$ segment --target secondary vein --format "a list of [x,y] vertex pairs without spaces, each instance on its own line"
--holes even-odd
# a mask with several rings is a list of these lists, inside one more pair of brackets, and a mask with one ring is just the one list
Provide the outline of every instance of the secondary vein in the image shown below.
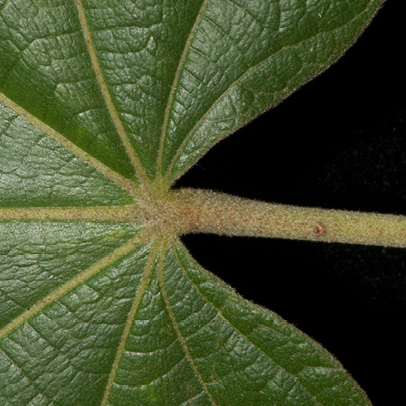
[[0,208],[0,221],[10,221],[14,220],[21,221],[99,221],[132,222],[141,224],[145,223],[145,216],[136,205],[130,205],[126,206],[79,207],[46,207]]
[[170,114],[173,104],[175,93],[177,89],[184,64],[192,42],[196,31],[199,24],[203,17],[206,8],[209,0],[204,0],[197,15],[196,19],[188,37],[176,71],[173,83],[172,83],[168,100],[166,107],[164,118],[164,123],[163,123],[159,149],[157,163],[157,169],[156,176],[162,179],[163,152],[167,130],[168,128]]
[[142,240],[142,236],[140,234],[135,236],[120,247],[91,266],[81,272],[76,276],[64,284],[36,303],[0,330],[0,340],[2,339],[22,324],[26,322],[41,311],[47,306],[53,303],[67,293],[96,274],[115,262],[135,249],[135,247],[139,245]]
[[133,323],[142,298],[146,288],[150,279],[150,275],[154,267],[155,261],[160,248],[159,244],[155,243],[152,247],[149,255],[141,281],[136,293],[132,306],[128,315],[127,319],[116,354],[108,380],[101,404],[101,406],[105,406],[108,404],[108,400],[115,378],[127,341]]
[[163,299],[176,334],[185,354],[186,358],[189,362],[202,388],[209,398],[213,406],[217,406],[202,377],[196,366],[196,365],[189,351],[186,341],[181,332],[171,306],[169,300],[164,284],[163,268],[163,264],[165,257],[162,253],[162,255],[158,270],[158,278]]
[[127,153],[135,170],[137,176],[140,181],[145,184],[149,184],[150,180],[141,163],[133,147],[115,106],[113,102],[98,59],[95,46],[93,40],[87,20],[84,8],[81,0],[74,0],[78,11],[78,15],[86,45],[95,75],[100,88],[108,110],[110,114],[114,125]]
[[59,143],[62,146],[77,156],[82,160],[97,170],[103,175],[117,184],[122,188],[133,195],[134,191],[137,186],[134,182],[128,179],[104,164],[70,141],[61,134],[45,123],[34,116],[0,92],[0,102],[19,116],[28,121],[42,132]]
[[[291,373],[284,367],[278,363],[252,340],[232,323],[229,319],[225,317],[221,309],[216,306],[213,302],[204,295],[194,281],[192,281],[187,273],[186,269],[179,257],[175,249],[174,250],[175,256],[183,274],[186,279],[196,291],[200,295],[204,301],[210,305],[216,310],[218,315],[236,331],[244,340],[255,348],[274,364],[283,371],[297,384],[310,396],[315,403],[315,405],[322,406],[322,405],[310,391],[310,390],[301,383],[296,376]],[[331,369],[338,369],[336,368],[326,368]],[[184,245],[180,242],[179,240],[179,244]]]
[[[202,122],[206,120],[211,111],[215,109],[224,97],[226,97],[235,85],[241,85],[242,81],[252,73],[256,69],[273,58],[278,54],[284,52],[289,49],[293,49],[299,45],[303,45],[304,42],[314,39],[326,33],[324,32],[320,32],[307,38],[299,43],[296,43],[288,46],[284,46],[262,60],[253,65],[246,70],[237,78],[220,94],[203,115],[202,115],[188,132],[173,156],[164,175],[163,176],[167,178],[170,176],[175,164],[181,154],[184,147],[202,123]],[[362,16],[366,10],[355,15],[351,20],[346,22],[341,26],[335,27],[332,31],[334,34],[336,29],[344,26],[353,20]],[[234,129],[233,132],[237,131],[237,129],[247,124],[246,122],[239,124],[239,127]],[[209,147],[201,150],[200,156],[204,154]],[[274,100],[267,108],[268,109],[275,106]],[[180,175],[173,179],[169,186],[171,186]],[[285,93],[284,98],[288,97],[290,93]]]

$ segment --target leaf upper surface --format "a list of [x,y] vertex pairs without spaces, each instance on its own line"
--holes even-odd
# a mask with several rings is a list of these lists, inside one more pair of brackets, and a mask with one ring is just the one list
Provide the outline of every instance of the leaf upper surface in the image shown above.
[[0,104],[0,129],[2,136],[0,140],[0,149],[4,152],[0,156],[0,190],[0,207],[87,206],[125,205],[133,202],[131,196],[116,184],[110,181],[96,170],[85,163],[73,153],[64,148],[42,131]]
[[134,177],[134,170],[120,140],[102,96],[88,52],[77,14],[75,2],[62,0],[38,1],[4,1],[0,14],[0,92],[95,157],[125,176]]
[[137,289],[148,255],[148,249],[144,247],[125,257],[116,263],[106,268],[92,278],[82,283],[46,307],[24,324],[14,330],[3,339],[0,346],[0,399],[3,405],[29,405],[40,404],[71,405],[100,405],[108,376],[114,363],[115,350],[119,344],[126,321],[126,317]]
[[196,264],[175,236],[150,232],[149,216],[137,215],[146,183],[157,189],[169,187],[215,143],[289,95],[295,89],[331,65],[360,34],[383,1],[379,0],[330,1],[230,0],[6,0],[0,2],[0,404],[7,406],[77,406],[108,405],[210,406],[285,405],[361,406],[370,404],[366,396],[337,361],[320,346],[273,313],[245,301],[230,288]]
[[307,2],[303,1],[285,2],[277,0],[245,2],[241,0],[214,0],[208,2],[191,33],[185,54],[180,66],[175,90],[170,102],[170,112],[163,145],[162,172],[170,182],[178,178],[217,141],[236,130],[264,111],[277,104],[301,85],[321,72],[339,57],[357,35],[358,30],[372,17],[381,1],[323,2]]

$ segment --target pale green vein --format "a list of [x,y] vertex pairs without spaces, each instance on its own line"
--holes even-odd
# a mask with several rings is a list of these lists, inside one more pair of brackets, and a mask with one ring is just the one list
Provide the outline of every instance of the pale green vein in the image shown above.
[[179,62],[174,79],[173,83],[172,83],[166,108],[165,110],[164,121],[162,128],[159,151],[157,161],[157,168],[156,175],[158,179],[162,180],[163,152],[166,135],[168,128],[169,121],[170,115],[174,100],[175,94],[179,84],[180,79],[184,64],[196,31],[202,19],[207,6],[209,0],[204,0],[197,15],[196,19],[188,37],[187,41]]
[[156,258],[160,249],[160,245],[159,242],[155,242],[152,247],[149,255],[141,281],[136,293],[132,306],[128,315],[127,319],[121,338],[107,383],[103,398],[100,406],[105,406],[108,404],[108,400],[115,378],[127,341],[133,323],[140,303],[149,281],[152,270],[153,270]]
[[0,208],[0,221],[7,221],[15,220],[19,221],[100,221],[123,222],[133,222],[140,225],[146,223],[146,217],[136,205],[129,205],[127,206],[121,206],[67,207],[44,207]]
[[[174,154],[166,171],[163,175],[164,177],[168,177],[173,169],[174,166],[186,144],[194,134],[201,124],[206,120],[209,115],[229,93],[236,85],[242,86],[242,81],[258,68],[281,53],[299,46],[303,46],[304,43],[310,40],[313,40],[318,37],[325,34],[325,32],[321,32],[307,38],[299,43],[283,47],[247,69],[223,91],[194,125],[190,131],[187,134]],[[335,31],[339,28],[341,28],[350,23],[354,20],[360,18],[368,10],[365,9],[350,20],[346,22],[341,26],[335,28],[331,31],[335,36]],[[236,131],[240,128],[247,124],[245,121],[232,131]],[[278,100],[277,102],[269,105],[267,109],[274,107],[276,103],[279,103],[283,100]],[[283,95],[283,99],[287,98],[295,89],[290,92]],[[199,155],[203,155],[206,151],[203,149]],[[174,183],[175,179],[173,179],[169,186]],[[322,68],[326,69],[329,65]]]
[[137,175],[138,179],[145,184],[150,184],[150,180],[141,163],[131,143],[111,96],[98,59],[96,50],[88,23],[83,5],[81,0],[74,0],[78,11],[78,15],[86,44],[96,78],[100,88],[107,107],[113,122]]
[[180,330],[171,306],[169,300],[164,284],[163,268],[165,256],[165,252],[162,252],[162,256],[159,264],[158,273],[158,278],[163,299],[173,326],[177,336],[185,354],[186,358],[189,362],[202,388],[209,398],[213,406],[217,406],[202,377],[196,366],[194,361],[190,353],[185,339],[182,334]]
[[[303,386],[296,376],[295,376],[288,371],[282,366],[276,362],[262,349],[256,344],[246,335],[239,330],[230,320],[225,317],[220,309],[209,300],[206,296],[202,294],[199,288],[194,281],[192,281],[188,275],[185,267],[179,257],[175,247],[173,247],[173,251],[184,276],[187,280],[196,290],[206,303],[216,309],[218,315],[238,333],[247,343],[255,348],[268,359],[279,368],[284,371],[287,375],[291,377],[293,381],[301,387],[312,399],[316,403],[314,405],[323,406],[307,388]],[[335,367],[333,368],[327,368],[328,369],[345,371],[342,367],[339,369]],[[179,241],[177,242],[183,246],[183,244]],[[196,265],[200,267],[197,263]],[[182,248],[186,249],[185,247]]]
[[134,191],[137,186],[134,182],[126,178],[110,168],[92,156],[70,141],[61,134],[37,118],[8,98],[4,94],[0,93],[0,102],[6,107],[10,109],[19,116],[26,120],[45,134],[56,141],[62,146],[77,156],[82,160],[98,171],[107,178],[119,185],[120,187],[134,195]]
[[104,269],[132,251],[139,245],[142,240],[142,235],[136,235],[126,243],[85,270],[81,272],[76,276],[42,299],[32,306],[0,330],[0,340],[9,334],[18,327],[40,312],[47,306],[51,304],[76,287]]

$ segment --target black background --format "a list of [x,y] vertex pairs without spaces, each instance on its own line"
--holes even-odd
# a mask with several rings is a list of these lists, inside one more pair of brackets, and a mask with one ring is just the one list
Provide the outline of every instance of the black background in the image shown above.
[[[260,117],[243,129],[220,143],[202,159],[175,185],[212,189],[255,199],[298,205],[392,213],[406,215],[406,63],[403,59],[405,51],[404,5],[398,0],[388,0],[372,24],[354,46],[332,68],[304,87],[279,106]],[[375,406],[400,404],[404,402],[406,343],[406,250],[306,242],[193,235],[185,237],[184,242],[200,263],[237,289],[244,297],[273,310],[322,344],[340,360],[366,392]]]

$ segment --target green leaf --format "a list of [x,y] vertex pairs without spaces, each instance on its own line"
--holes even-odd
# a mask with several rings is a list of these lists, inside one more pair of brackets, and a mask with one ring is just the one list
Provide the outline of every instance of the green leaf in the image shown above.
[[319,1],[166,0],[2,0],[0,8],[0,404],[8,406],[83,405],[234,405],[321,405],[325,406],[370,405],[367,397],[336,360],[312,340],[273,313],[247,302],[196,264],[179,241],[175,232],[162,219],[161,199],[170,199],[167,189],[215,143],[282,100],[307,81],[326,69],[354,42],[382,4],[383,0]]

